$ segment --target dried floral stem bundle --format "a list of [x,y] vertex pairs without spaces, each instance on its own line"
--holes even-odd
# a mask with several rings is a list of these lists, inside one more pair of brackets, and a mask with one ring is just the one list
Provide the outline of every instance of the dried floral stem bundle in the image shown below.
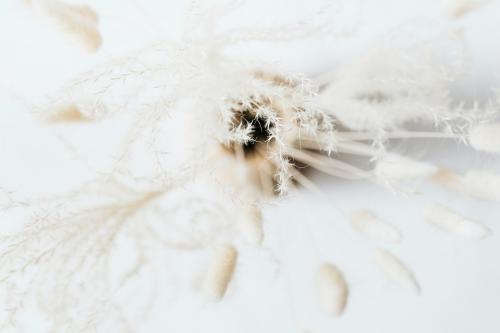
[[[106,318],[105,312],[124,317],[116,301],[121,290],[146,269],[159,270],[157,254],[163,254],[217,249],[212,263],[204,273],[203,294],[218,301],[223,298],[237,268],[239,238],[258,247],[265,238],[261,208],[278,195],[285,195],[294,184],[315,188],[300,166],[307,166],[336,177],[353,180],[365,180],[400,190],[408,191],[408,183],[440,175],[440,167],[389,151],[391,140],[428,138],[439,140],[456,140],[488,153],[498,153],[498,106],[466,108],[451,101],[449,83],[457,69],[443,69],[429,41],[408,38],[404,33],[392,35],[351,62],[337,69],[333,78],[309,78],[272,69],[265,63],[232,58],[225,52],[233,45],[256,40],[278,41],[300,38],[328,30],[328,21],[307,25],[302,22],[273,29],[249,29],[220,31],[217,19],[238,7],[240,3],[204,10],[194,1],[183,40],[155,44],[98,67],[71,81],[45,106],[37,111],[49,124],[86,122],[90,125],[106,119],[130,117],[132,125],[124,137],[113,166],[94,182],[64,197],[30,204],[36,217],[22,234],[5,238],[0,256],[0,279],[12,292],[11,312],[6,323],[14,321],[24,299],[13,295],[36,295],[46,311],[54,319],[54,330],[85,329]],[[335,265],[327,263],[318,268],[317,281],[320,302],[325,312],[338,316],[344,311],[348,295],[347,281]],[[87,7],[66,7],[57,1],[43,2],[65,27],[86,40],[94,50],[101,43],[95,28],[97,19]],[[353,228],[374,241],[398,242],[402,238],[399,230],[366,210],[353,214],[351,221]],[[441,206],[432,206],[425,211],[426,220],[441,228],[457,234],[472,233],[479,238],[484,230]],[[414,276],[397,257],[385,250],[378,250],[375,260],[390,279],[419,291],[420,287]],[[131,264],[116,269],[114,247],[122,243],[137,250]],[[342,159],[346,154],[359,157],[366,163],[355,164]],[[80,307],[73,304],[83,291],[88,296]],[[17,278],[31,271],[28,282]],[[424,126],[425,130],[413,130],[415,123]],[[84,308],[82,316],[76,318],[74,312]],[[97,307],[103,311],[97,315],[91,310]]]

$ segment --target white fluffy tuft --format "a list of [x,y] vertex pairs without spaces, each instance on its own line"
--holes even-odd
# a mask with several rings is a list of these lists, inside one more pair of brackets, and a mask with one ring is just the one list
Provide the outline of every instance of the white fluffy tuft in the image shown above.
[[320,306],[324,312],[332,316],[336,317],[342,314],[346,305],[349,291],[348,290],[348,286],[340,270],[334,265],[330,263],[323,263],[318,270],[316,276],[316,285]]
[[371,212],[366,210],[362,210],[352,214],[350,219],[352,228],[367,238],[377,241],[390,242],[396,243],[400,241],[402,237],[400,231],[396,227],[385,222],[381,220]]
[[217,248],[211,263],[206,274],[203,286],[203,291],[206,298],[212,301],[220,301],[225,294],[234,272],[238,254],[236,249],[231,245],[224,245]]
[[465,218],[452,210],[440,204],[431,204],[424,208],[424,219],[430,224],[445,232],[463,237],[469,239],[482,239],[488,237],[492,232],[485,226],[477,222],[475,222]]
[[393,254],[387,250],[383,249],[378,249],[375,253],[374,260],[377,265],[388,278],[403,287],[412,290],[417,293],[421,292],[420,291],[420,287],[413,273],[404,265],[402,261]]

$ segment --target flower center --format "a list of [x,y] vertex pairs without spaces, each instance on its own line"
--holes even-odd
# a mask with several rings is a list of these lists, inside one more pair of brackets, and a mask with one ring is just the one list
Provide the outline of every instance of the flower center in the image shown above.
[[244,126],[251,126],[250,140],[242,145],[243,151],[245,156],[253,154],[258,150],[259,145],[266,142],[270,141],[271,135],[270,129],[274,126],[273,124],[268,122],[265,118],[261,116],[257,116],[253,114],[249,111],[243,111],[241,115],[241,121]]

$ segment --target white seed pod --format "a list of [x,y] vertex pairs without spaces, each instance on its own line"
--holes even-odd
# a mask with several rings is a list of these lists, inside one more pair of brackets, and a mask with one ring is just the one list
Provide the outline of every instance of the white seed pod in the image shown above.
[[443,0],[443,5],[444,9],[448,16],[455,18],[463,17],[462,16],[478,9],[491,1],[489,0]]
[[63,31],[74,38],[89,52],[96,52],[100,47],[102,43],[102,38],[97,26],[98,24],[98,17],[95,11],[90,6],[68,4],[62,1],[56,0],[40,0],[32,2],[36,9],[49,18]]
[[401,156],[390,156],[377,161],[374,172],[378,179],[400,181],[425,178],[433,175],[438,171],[437,167],[429,163],[417,161]]
[[475,149],[491,153],[495,153],[500,154],[500,124],[496,123],[494,124],[486,124],[480,125],[473,127],[469,133],[469,142]]
[[397,257],[387,250],[383,249],[377,249],[374,258],[376,264],[387,277],[388,278],[401,286],[412,290],[418,293],[420,292],[420,287],[414,275]]
[[365,210],[354,212],[351,216],[350,220],[352,228],[364,236],[368,238],[376,241],[393,242],[399,242],[401,239],[401,234],[399,230],[394,226],[389,224],[382,221],[376,216],[372,212]]
[[259,245],[262,243],[264,236],[262,221],[262,214],[261,210],[257,207],[253,206],[243,208],[239,223],[239,229],[241,233],[245,240],[251,244],[255,245]]
[[443,231],[469,239],[481,239],[490,235],[490,230],[482,224],[469,220],[463,217],[445,206],[438,204],[430,204],[424,208],[424,219],[431,224]]
[[206,274],[203,285],[203,292],[206,298],[212,301],[216,301],[221,300],[224,295],[233,276],[237,260],[238,253],[235,247],[231,245],[224,245],[217,248],[214,256]]
[[318,270],[316,276],[316,286],[319,303],[323,311],[328,314],[336,317],[342,314],[346,305],[348,297],[348,286],[340,270],[334,265],[330,263],[323,263]]

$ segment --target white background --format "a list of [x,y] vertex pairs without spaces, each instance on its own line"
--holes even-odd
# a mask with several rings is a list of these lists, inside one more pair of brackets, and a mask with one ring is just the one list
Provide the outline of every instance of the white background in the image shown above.
[[[188,297],[178,299],[158,315],[166,317],[161,327],[147,326],[140,332],[395,332],[457,333],[474,332],[500,332],[499,206],[495,204],[466,199],[429,185],[423,186],[421,195],[404,197],[366,183],[340,181],[313,174],[313,179],[325,194],[321,197],[302,190],[265,209],[266,238],[263,251],[243,250],[239,268],[224,303],[210,305]],[[17,1],[2,0],[0,8],[0,185],[30,193],[43,193],[49,188],[55,192],[72,188],[74,175],[86,172],[79,162],[66,158],[67,152],[50,129],[40,127],[27,110],[31,103],[83,69],[110,57],[160,39],[174,37],[181,28],[184,1],[164,1],[102,0],[86,1],[100,13],[104,44],[99,55],[85,55],[66,43],[64,39]],[[283,67],[310,75],[315,75],[346,61],[388,30],[410,20],[431,20],[452,29],[463,29],[472,65],[467,68],[467,76],[457,89],[457,98],[484,100],[492,95],[491,88],[497,86],[500,66],[500,3],[494,2],[458,21],[451,21],[444,14],[437,0],[409,1],[372,0],[363,2],[361,13],[354,1],[339,18],[339,28],[347,27],[359,21],[357,30],[345,37],[317,38],[281,44],[248,46],[246,53],[277,62]],[[372,262],[373,250],[381,245],[364,239],[353,232],[347,222],[347,214],[358,208],[368,208],[400,228],[404,236],[402,244],[389,247],[414,271],[422,287],[422,295],[416,295],[387,281]],[[316,304],[312,287],[315,267],[323,260],[335,262],[341,267],[350,285],[350,298],[344,315],[336,320],[322,315]],[[443,234],[422,222],[421,213],[422,204],[434,201],[445,203],[467,216],[482,222],[494,231],[493,237],[480,241],[465,241]],[[498,171],[500,164],[497,159],[477,153],[456,144],[407,141],[405,151],[442,165],[460,170],[472,167]],[[315,2],[294,0],[290,1],[252,1],[248,10],[235,12],[227,25],[282,22],[314,12]],[[271,262],[271,253],[280,259],[279,272]],[[107,137],[92,140],[105,142]]]

